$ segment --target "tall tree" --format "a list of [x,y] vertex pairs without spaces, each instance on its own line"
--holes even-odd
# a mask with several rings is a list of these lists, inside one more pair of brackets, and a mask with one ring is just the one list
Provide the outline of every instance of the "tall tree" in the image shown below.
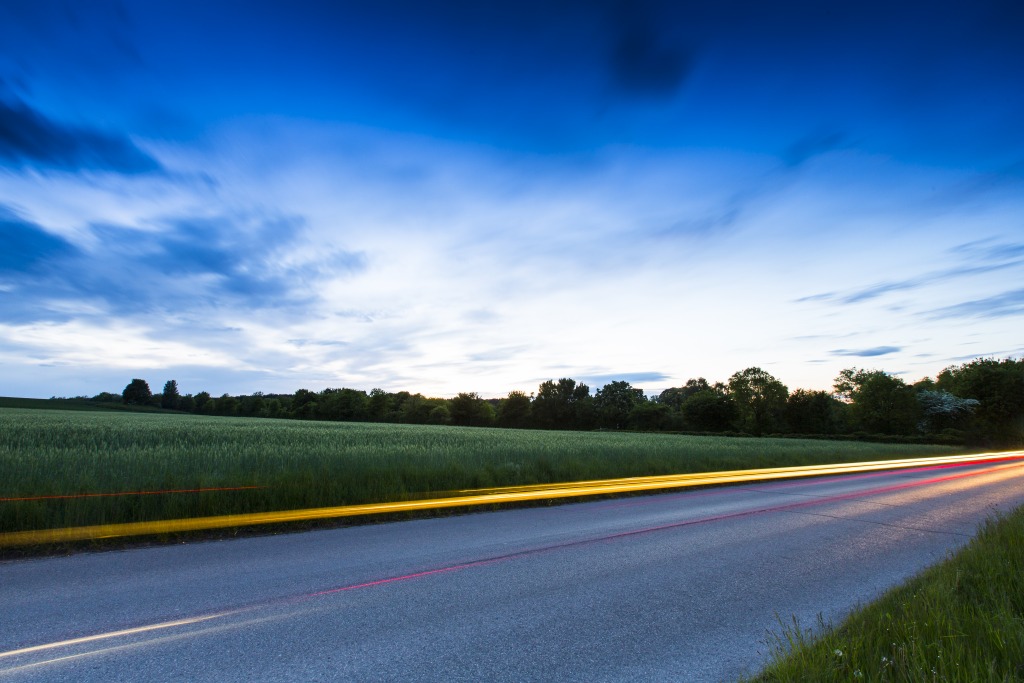
[[193,411],[197,413],[201,413],[205,412],[205,406],[211,399],[211,395],[206,391],[201,391],[195,395]]
[[686,428],[693,431],[721,432],[731,430],[740,416],[733,397],[729,395],[721,388],[712,388],[692,394],[682,405],[680,411]]
[[636,404],[631,410],[628,417],[628,426],[632,429],[644,431],[660,431],[672,429],[678,427],[680,419],[670,406],[661,403],[657,401],[646,401]]
[[589,387],[570,378],[562,378],[557,381],[547,380],[540,385],[532,406],[532,411],[535,424],[539,427],[547,429],[574,429],[589,426],[591,400]]
[[265,404],[264,397],[262,392],[255,392],[254,394],[240,397],[237,410],[240,416],[251,417],[261,417],[265,416]]
[[132,405],[145,405],[149,403],[152,397],[152,392],[146,380],[135,378],[125,388],[122,393],[122,399],[125,404]]
[[402,402],[399,417],[399,422],[414,424],[426,424],[430,422],[430,416],[433,410],[445,402],[442,400],[434,400],[425,398],[422,394],[417,393],[410,395]]
[[304,388],[299,388],[292,397],[289,409],[293,417],[304,419],[312,419],[316,413],[318,396],[315,392],[309,390]]
[[462,392],[449,401],[449,415],[451,424],[465,426],[488,426],[494,423],[494,411],[490,404],[488,403],[475,392]]
[[445,425],[450,424],[451,420],[450,411],[447,405],[447,402],[442,402],[440,403],[435,403],[433,408],[430,411],[427,420],[427,424],[436,425]]
[[842,409],[843,404],[826,391],[811,391],[798,389],[790,395],[786,404],[785,419],[789,431],[798,434],[834,434],[840,426],[839,413]]
[[1024,445],[1024,360],[981,358],[965,364],[944,369],[938,376],[938,388],[958,396],[979,401],[970,424],[971,440],[991,445]]
[[266,416],[270,418],[278,418],[284,416],[282,401],[277,398],[271,398],[266,403]]
[[866,432],[897,435],[908,435],[915,431],[922,415],[920,406],[913,389],[901,379],[879,370],[869,370],[850,368],[840,372],[833,385],[837,395],[851,402],[851,412],[855,427]]
[[166,382],[163,389],[161,399],[161,408],[176,410],[179,408],[181,399],[176,380],[172,379]]
[[216,414],[226,416],[233,416],[237,415],[239,402],[236,398],[225,393],[215,401],[214,407],[215,405]]
[[678,411],[687,399],[698,392],[712,388],[704,377],[688,379],[683,387],[675,387],[669,388],[661,392],[657,399],[657,402],[667,405],[674,410]]
[[765,371],[757,367],[752,367],[731,376],[728,383],[729,391],[740,413],[739,425],[742,430],[758,435],[782,430],[786,403],[789,395],[788,388],[780,381]]
[[625,381],[614,381],[607,384],[596,392],[594,399],[594,405],[600,425],[607,428],[616,429],[621,429],[627,426],[631,412],[639,405],[647,401],[641,389],[632,387],[630,383]]
[[394,402],[393,395],[380,388],[373,388],[369,394],[366,408],[368,420],[379,422],[383,422],[387,420],[392,408]]
[[191,394],[187,394],[182,396],[179,402],[178,409],[185,412],[193,412],[195,409],[195,397]]
[[366,419],[368,398],[365,391],[348,388],[335,389],[327,388],[320,393],[317,403],[317,418],[327,420],[356,421],[362,421]]
[[531,399],[522,391],[512,391],[501,403],[497,412],[497,424],[502,427],[519,428],[528,427],[531,417]]

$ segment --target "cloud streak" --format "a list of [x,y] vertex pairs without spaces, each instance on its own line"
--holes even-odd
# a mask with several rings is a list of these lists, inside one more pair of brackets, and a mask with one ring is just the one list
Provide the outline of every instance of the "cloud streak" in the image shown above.
[[969,263],[964,265],[933,271],[909,278],[879,282],[869,286],[848,291],[844,293],[836,292],[820,293],[799,298],[795,302],[800,303],[819,301],[830,301],[842,305],[856,304],[876,299],[893,292],[911,291],[935,284],[943,283],[978,275],[983,275],[1021,267],[1024,263],[1024,244],[1012,243],[997,243],[991,240],[961,245],[951,250]]
[[605,374],[589,374],[573,378],[588,385],[593,389],[599,388],[615,381],[625,381],[631,384],[646,383],[658,383],[672,378],[663,372],[651,371],[645,372],[628,372]]
[[903,350],[903,347],[895,346],[879,346],[870,348],[858,349],[836,349],[829,352],[834,356],[859,357],[875,357],[897,353]]
[[955,318],[1004,318],[1024,315],[1024,289],[1017,289],[989,297],[968,301],[953,305],[934,309],[925,313],[924,317],[934,320]]
[[17,169],[27,167],[65,171],[107,171],[129,175],[159,172],[163,170],[159,162],[142,150],[126,136],[107,132],[92,127],[63,124],[50,119],[20,100],[0,97],[0,164]]

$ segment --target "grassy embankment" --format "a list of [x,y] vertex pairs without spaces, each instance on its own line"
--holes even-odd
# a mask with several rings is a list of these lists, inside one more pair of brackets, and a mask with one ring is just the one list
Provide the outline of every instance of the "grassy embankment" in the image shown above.
[[758,683],[855,681],[896,682],[947,681],[953,683],[1024,681],[1024,507],[1004,517],[987,521],[975,539],[959,553],[853,613],[837,628],[819,628],[817,635],[793,625],[778,636],[772,664],[753,681]]
[[[554,432],[405,425],[286,421],[159,414],[0,409],[0,532],[393,501],[432,497],[466,489],[751,468],[848,462],[954,453],[949,447],[810,440],[703,437],[658,434]],[[58,498],[86,494],[191,490],[191,492]],[[194,492],[218,487],[236,490]]]

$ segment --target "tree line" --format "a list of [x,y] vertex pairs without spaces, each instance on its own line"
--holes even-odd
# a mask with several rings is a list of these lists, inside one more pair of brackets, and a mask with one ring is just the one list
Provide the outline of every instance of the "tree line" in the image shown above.
[[625,381],[614,381],[592,392],[586,384],[567,378],[542,382],[535,393],[513,391],[501,399],[486,399],[473,392],[463,392],[452,398],[431,398],[418,393],[331,388],[316,392],[301,388],[293,394],[211,395],[205,391],[181,395],[176,380],[167,380],[161,393],[154,394],[144,379],[133,379],[120,395],[104,392],[93,399],[210,415],[540,429],[587,430],[595,429],[775,435],[813,435],[862,438],[880,436],[997,446],[1024,444],[1024,360],[982,358],[943,370],[938,376],[909,384],[885,371],[847,368],[836,377],[832,392],[798,389],[792,392],[778,379],[756,366],[735,373],[725,382],[710,383],[704,378],[695,378],[652,397]]

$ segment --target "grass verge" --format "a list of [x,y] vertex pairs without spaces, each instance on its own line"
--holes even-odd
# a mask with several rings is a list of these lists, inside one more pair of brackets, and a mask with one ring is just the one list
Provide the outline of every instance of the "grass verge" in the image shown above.
[[772,663],[751,683],[856,681],[895,682],[945,681],[966,683],[1024,681],[1024,507],[1009,514],[988,520],[973,540],[957,554],[883,595],[880,599],[855,611],[838,627],[820,624],[818,629],[804,629],[795,623],[774,637]]

